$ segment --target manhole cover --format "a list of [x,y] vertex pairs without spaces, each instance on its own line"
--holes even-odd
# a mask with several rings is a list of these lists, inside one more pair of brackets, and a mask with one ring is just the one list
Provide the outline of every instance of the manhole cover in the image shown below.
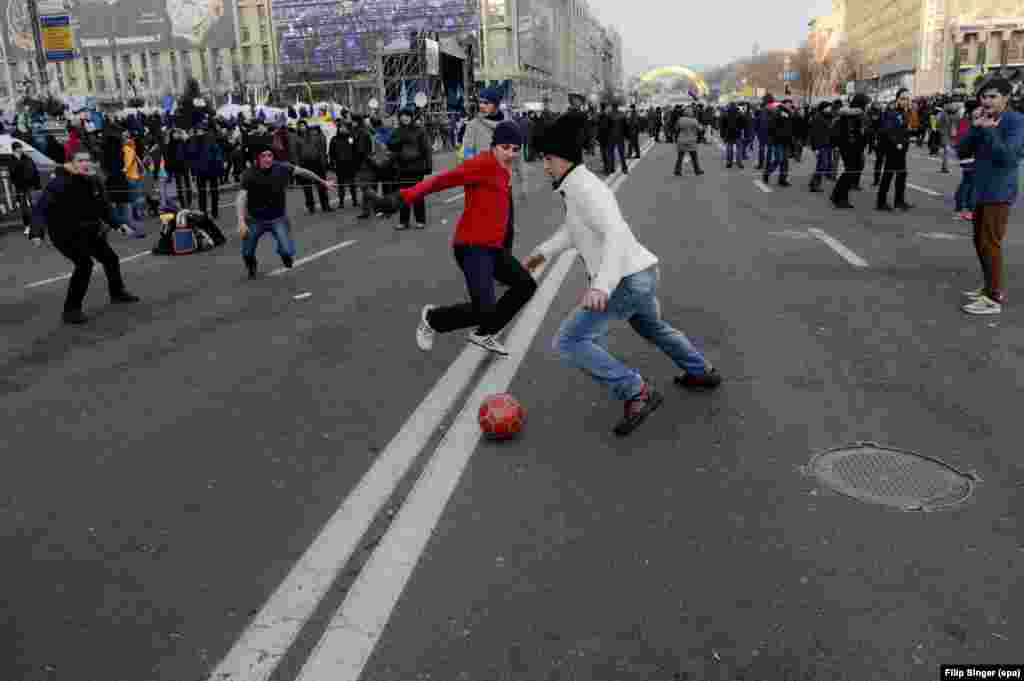
[[965,501],[973,492],[977,477],[957,470],[937,460],[912,452],[899,450],[871,443],[858,443],[834,449],[816,455],[807,466],[807,472],[839,493],[864,501],[909,510],[929,511],[951,506]]

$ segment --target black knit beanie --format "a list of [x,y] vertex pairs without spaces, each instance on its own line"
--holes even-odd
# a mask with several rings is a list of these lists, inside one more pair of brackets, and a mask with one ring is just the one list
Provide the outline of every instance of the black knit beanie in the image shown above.
[[543,133],[542,137],[536,144],[537,150],[542,154],[556,156],[573,163],[581,163],[583,159],[583,149],[586,119],[583,115],[575,112],[568,112],[557,118]]

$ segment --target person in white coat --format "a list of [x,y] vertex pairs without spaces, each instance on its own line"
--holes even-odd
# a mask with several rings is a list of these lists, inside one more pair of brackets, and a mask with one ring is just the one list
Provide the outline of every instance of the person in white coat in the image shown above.
[[622,215],[614,192],[582,163],[584,121],[577,115],[565,114],[544,132],[537,149],[543,155],[545,172],[554,180],[554,188],[565,200],[566,220],[553,236],[536,248],[524,263],[531,272],[566,249],[575,248],[586,265],[589,285],[579,305],[562,324],[553,342],[553,348],[567,365],[581,369],[610,391],[612,398],[625,402],[624,417],[613,429],[617,435],[628,435],[663,403],[663,396],[636,370],[627,366],[607,350],[607,335],[611,320],[626,320],[635,331],[665,353],[683,372],[674,382],[682,387],[707,389],[718,387],[722,378],[684,334],[662,319],[657,294],[659,277],[658,258],[638,242]]

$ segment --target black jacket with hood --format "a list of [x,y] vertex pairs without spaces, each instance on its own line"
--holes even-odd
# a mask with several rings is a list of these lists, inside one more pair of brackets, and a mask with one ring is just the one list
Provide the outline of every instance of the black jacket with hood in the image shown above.
[[112,208],[102,180],[97,174],[84,175],[78,172],[73,163],[68,163],[57,168],[53,179],[49,182],[33,207],[33,222],[30,233],[31,238],[41,238],[48,232],[52,241],[59,241],[73,238],[76,232],[85,231],[101,232],[109,225],[113,224]]

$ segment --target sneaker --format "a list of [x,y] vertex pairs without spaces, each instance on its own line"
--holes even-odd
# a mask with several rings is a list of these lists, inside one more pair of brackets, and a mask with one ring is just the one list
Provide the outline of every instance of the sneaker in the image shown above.
[[283,266],[289,270],[293,267],[294,263],[293,256],[285,254],[280,255]]
[[961,219],[965,221],[973,223],[974,219],[974,213],[971,211],[965,211],[961,213]]
[[640,394],[636,397],[625,402],[623,419],[615,426],[613,432],[619,436],[625,436],[632,432],[652,413],[661,405],[664,399],[660,393],[651,387],[646,380]]
[[135,303],[140,301],[139,297],[125,290],[111,296],[111,301],[114,303]]
[[62,319],[65,324],[77,325],[86,323],[88,321],[88,317],[80,310],[67,310],[63,312]]
[[407,223],[400,223],[402,222],[395,224],[394,229],[397,231],[404,231],[410,229],[410,225]]
[[972,300],[975,300],[982,297],[986,295],[985,287],[983,286],[976,289],[963,291],[962,294],[963,296]]
[[29,237],[31,229],[30,227],[25,227],[24,230],[24,235],[25,237]]
[[474,331],[469,336],[468,340],[472,343],[499,356],[509,356],[509,351],[492,335],[484,335]]
[[249,278],[251,279],[256,277],[258,273],[258,261],[254,258],[245,258],[244,261],[248,274]]
[[423,352],[429,352],[433,346],[436,332],[430,325],[428,321],[428,313],[436,307],[432,305],[426,305],[422,308],[421,315],[421,319],[416,332],[417,345]]
[[414,224],[415,228],[415,229],[422,230],[426,229],[426,224],[421,222],[418,222]]
[[1002,310],[1001,304],[993,300],[986,295],[985,294],[962,306],[962,310],[966,313],[974,315],[989,315],[1000,314]]
[[690,389],[713,389],[717,387],[721,384],[722,380],[720,373],[713,367],[706,370],[704,374],[700,375],[692,374],[685,372],[675,378],[674,382],[676,385]]

